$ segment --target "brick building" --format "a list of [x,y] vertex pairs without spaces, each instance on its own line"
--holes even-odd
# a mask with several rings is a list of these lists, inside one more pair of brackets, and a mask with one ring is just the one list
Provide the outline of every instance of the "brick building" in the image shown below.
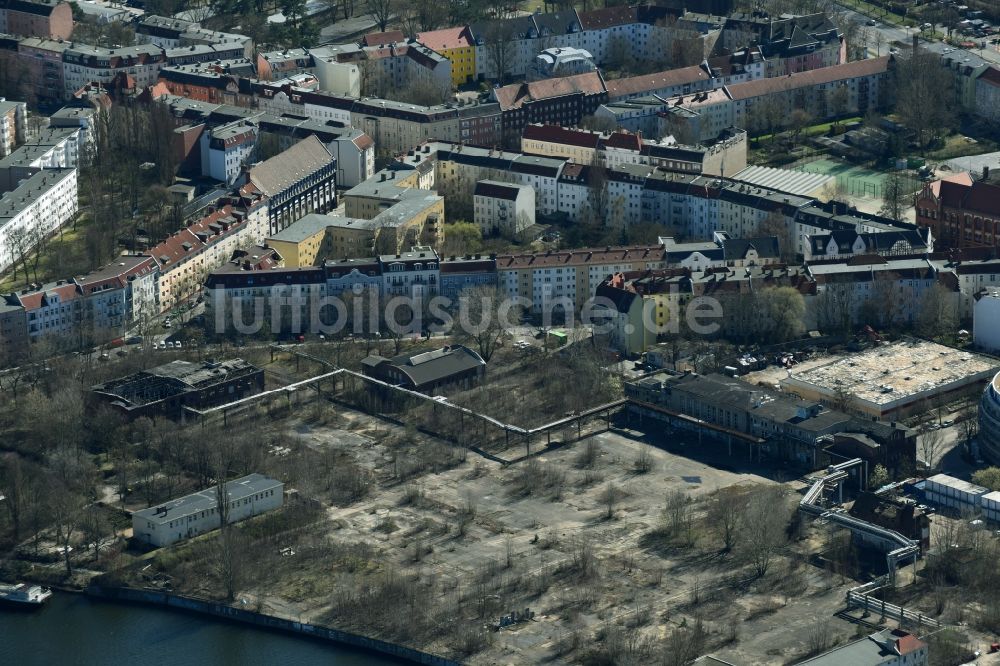
[[917,225],[930,228],[940,250],[975,247],[1000,247],[1000,186],[986,180],[974,181],[967,173],[925,184],[915,201]]
[[74,24],[72,10],[70,4],[56,0],[30,2],[25,0],[4,0],[0,5],[0,32],[13,35],[43,38],[68,40],[72,33]]

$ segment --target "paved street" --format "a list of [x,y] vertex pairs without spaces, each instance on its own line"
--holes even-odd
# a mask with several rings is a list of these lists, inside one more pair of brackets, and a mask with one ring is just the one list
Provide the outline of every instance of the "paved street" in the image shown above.
[[[918,30],[914,28],[903,28],[881,20],[877,17],[871,17],[843,5],[836,5],[844,12],[862,25],[866,25],[870,18],[875,18],[877,25],[872,27],[883,36],[884,45],[881,49],[881,55],[885,55],[894,44],[901,45],[909,45],[912,41],[912,36]],[[995,46],[986,42],[986,49],[966,50],[958,49],[942,42],[930,41],[921,39],[921,46],[930,51],[941,54],[947,50],[964,52],[970,59],[970,64],[974,64],[977,59],[996,64],[1000,64],[1000,53]],[[875,55],[876,49],[870,46],[870,54]],[[984,40],[971,40],[980,42]]]

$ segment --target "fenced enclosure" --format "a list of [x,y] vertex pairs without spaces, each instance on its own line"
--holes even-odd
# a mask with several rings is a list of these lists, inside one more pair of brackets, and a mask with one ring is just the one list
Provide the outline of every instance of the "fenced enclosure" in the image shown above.
[[[874,199],[880,199],[883,193],[884,181],[889,173],[872,170],[866,167],[826,156],[811,156],[803,159],[794,166],[795,170],[826,175],[834,177],[839,192],[854,197]],[[903,181],[905,193],[915,193],[921,188],[921,181],[906,172],[898,172]]]

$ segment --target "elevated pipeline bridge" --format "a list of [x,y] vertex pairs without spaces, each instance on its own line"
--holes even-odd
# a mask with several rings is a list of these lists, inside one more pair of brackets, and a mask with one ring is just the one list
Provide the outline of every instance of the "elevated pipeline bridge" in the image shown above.
[[[871,542],[879,544],[886,552],[889,582],[894,583],[897,569],[908,560],[916,561],[920,554],[919,543],[898,532],[852,516],[841,507],[828,508],[820,504],[826,491],[836,488],[839,494],[838,503],[842,500],[843,483],[849,478],[848,470],[855,467],[861,468],[865,463],[861,458],[855,458],[829,467],[824,475],[816,479],[800,500],[799,511],[817,517],[845,528]],[[864,482],[859,477],[859,487]]]

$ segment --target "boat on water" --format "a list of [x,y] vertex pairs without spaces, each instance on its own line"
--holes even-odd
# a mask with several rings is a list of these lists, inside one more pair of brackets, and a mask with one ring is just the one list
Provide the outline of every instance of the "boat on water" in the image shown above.
[[37,585],[22,583],[11,586],[0,586],[0,604],[10,607],[29,609],[40,608],[52,595],[52,591],[48,588]]

